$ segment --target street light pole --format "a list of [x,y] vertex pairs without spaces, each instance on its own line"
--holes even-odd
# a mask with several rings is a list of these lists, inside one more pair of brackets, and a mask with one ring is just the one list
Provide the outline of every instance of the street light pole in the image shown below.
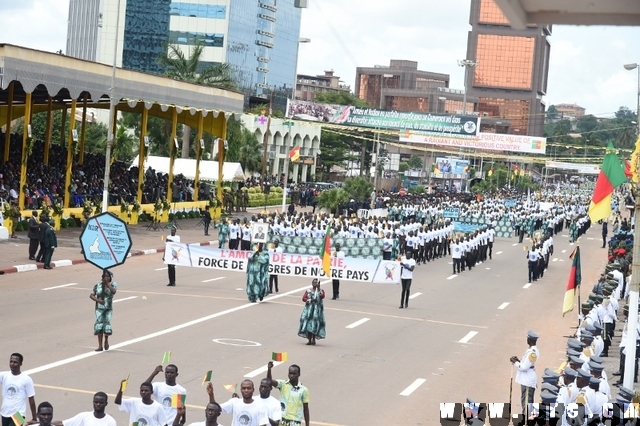
[[109,125],[109,129],[105,155],[105,171],[103,181],[103,187],[102,210],[103,213],[108,211],[109,191],[110,170],[111,156],[111,149],[115,140],[115,107],[116,103],[115,92],[115,84],[116,68],[118,49],[119,24],[120,16],[120,0],[118,0],[117,5],[115,40],[112,70],[110,93]]
[[478,61],[474,61],[467,59],[458,60],[458,65],[465,68],[464,85],[463,109],[462,113],[464,116],[467,112],[466,110],[467,104],[467,89],[468,71],[470,68],[474,68],[478,65]]

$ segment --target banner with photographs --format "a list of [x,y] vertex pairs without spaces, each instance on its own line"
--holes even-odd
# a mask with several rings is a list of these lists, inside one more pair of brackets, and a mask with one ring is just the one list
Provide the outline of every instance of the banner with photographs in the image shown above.
[[289,100],[287,106],[287,117],[350,126],[395,130],[402,132],[411,131],[417,131],[430,133],[463,136],[477,136],[481,118],[474,116],[391,111],[369,108],[339,105],[324,104],[297,100]]
[[[255,252],[212,248],[211,247],[168,242],[165,246],[165,264],[223,270],[231,272],[246,272],[249,259]],[[331,278],[335,279],[386,284],[399,284],[401,269],[399,262],[345,257],[345,258],[331,258]],[[285,276],[293,276],[311,278],[327,278],[322,268],[322,259],[317,255],[307,255],[284,253],[270,253],[269,273]]]
[[464,173],[468,173],[469,169],[470,160],[450,157],[435,157],[435,167],[434,172],[436,175],[446,173],[450,173],[458,175],[462,175]]

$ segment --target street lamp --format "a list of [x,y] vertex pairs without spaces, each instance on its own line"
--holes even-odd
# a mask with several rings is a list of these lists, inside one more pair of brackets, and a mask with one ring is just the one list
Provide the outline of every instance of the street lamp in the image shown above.
[[[377,180],[379,159],[380,141],[380,132],[378,132],[376,139],[377,143],[376,148],[376,155],[374,173],[374,190],[377,194]],[[383,92],[385,79],[389,78],[393,78],[395,76],[392,74],[382,74],[381,77],[379,107],[382,111],[383,103]],[[370,173],[369,176],[370,179]]]
[[631,64],[625,64],[624,67],[626,70],[631,71],[635,69],[637,69],[638,73],[638,80],[637,101],[637,126],[638,124],[637,131],[638,135],[640,135],[640,67],[638,63],[633,63]]
[[474,68],[478,65],[478,61],[475,61],[467,59],[458,60],[458,65],[465,68],[464,87],[463,110],[463,115],[466,114],[467,94],[467,88],[468,72],[470,68]]
[[310,43],[312,39],[306,38],[299,38],[297,43],[296,54],[296,58],[294,70],[294,83],[292,89],[292,100],[296,100],[297,82],[297,78],[298,60],[299,48],[301,43]]

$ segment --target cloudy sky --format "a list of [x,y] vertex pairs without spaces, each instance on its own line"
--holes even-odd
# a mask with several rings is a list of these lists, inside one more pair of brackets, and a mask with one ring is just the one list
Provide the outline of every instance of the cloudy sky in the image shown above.
[[[331,69],[347,84],[354,88],[355,70],[357,66],[388,65],[390,59],[417,60],[419,69],[451,75],[451,87],[463,90],[463,69],[457,66],[457,60],[465,58],[469,16],[470,0],[309,0],[310,8],[303,10],[301,37],[309,38],[312,42],[300,46],[298,73],[319,74]],[[640,27],[589,27],[555,26],[550,41],[552,46],[548,90],[545,100],[548,105],[560,103],[576,103],[586,108],[588,113],[600,116],[610,116],[621,106],[636,109],[638,73],[624,70],[623,64],[640,62]],[[68,8],[68,0],[0,0],[3,24],[0,28],[0,42],[15,44],[50,51],[65,50]]]

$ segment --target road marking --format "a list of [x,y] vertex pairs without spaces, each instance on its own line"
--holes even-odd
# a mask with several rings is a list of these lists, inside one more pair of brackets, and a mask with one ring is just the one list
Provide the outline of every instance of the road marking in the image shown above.
[[589,237],[588,236],[587,240],[592,240],[595,238]]
[[[265,365],[244,375],[244,377],[248,378],[252,378],[262,374],[266,372],[268,368],[268,365]],[[284,362],[280,362],[274,361],[273,363],[274,367],[283,363]]]
[[124,298],[115,300],[114,299],[112,303],[116,303],[118,302],[130,300],[135,299],[139,296],[131,296]]
[[363,318],[363,319],[357,321],[345,327],[345,328],[352,329],[356,327],[369,321],[371,319],[367,318]]
[[512,246],[516,246],[520,243],[515,243],[513,244],[512,245]]
[[470,331],[467,335],[457,342],[460,343],[468,343],[474,336],[478,334],[478,332],[476,331]]
[[497,253],[496,251],[496,255],[502,254],[503,252],[502,251],[498,251]]
[[567,252],[566,251],[566,248],[565,250],[560,251],[563,253]]
[[169,267],[164,267],[162,268],[156,268],[155,271],[160,271],[169,269],[167,268]]
[[204,283],[220,280],[226,278],[224,277],[218,277],[216,278],[215,278],[210,279],[206,280],[201,281]]
[[553,257],[552,262],[554,262],[558,261],[558,258],[554,258]]
[[418,378],[409,386],[400,393],[400,396],[409,396],[419,387],[426,382],[426,379],[420,378]]
[[446,279],[449,280],[450,280],[456,277],[457,275],[455,274],[450,276]]
[[523,286],[524,289],[528,289],[531,285],[531,283],[528,283]]
[[[112,344],[109,348],[115,350],[157,337],[161,336],[193,326],[222,316],[260,305],[257,303],[245,303],[245,304],[196,319],[135,338],[120,343]],[[91,357],[108,353],[108,351],[99,352],[93,351],[84,353],[37,367],[23,372],[29,375],[48,370],[65,365]],[[308,289],[308,285],[294,290],[265,298],[265,301],[280,299],[299,292]],[[325,284],[331,282],[331,280],[325,280],[320,283]]]
[[502,310],[506,308],[509,304],[509,302],[506,302],[502,304],[497,308],[500,310]]
[[421,292],[417,292],[409,296],[409,299],[413,299],[423,294]]
[[486,270],[490,270],[492,268],[488,267],[487,266]]
[[41,290],[46,291],[54,289],[62,288],[70,286],[78,285],[78,283],[69,283],[67,284],[50,287],[44,288]]

